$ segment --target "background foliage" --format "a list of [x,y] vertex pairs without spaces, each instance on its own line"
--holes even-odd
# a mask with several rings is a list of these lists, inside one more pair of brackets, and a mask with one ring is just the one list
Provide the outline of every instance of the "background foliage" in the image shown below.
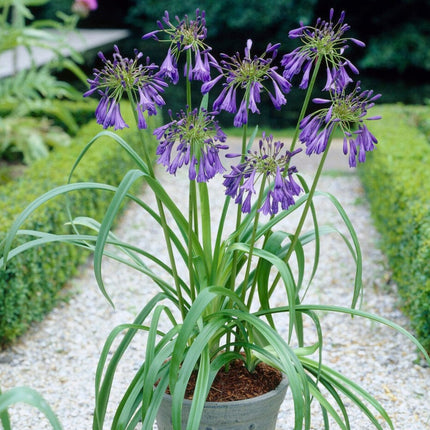
[[[364,41],[368,47],[364,50],[354,47],[348,55],[360,68],[363,85],[383,94],[383,102],[421,103],[430,97],[430,86],[428,79],[430,64],[430,0],[390,0],[350,2],[339,0],[275,0],[268,2],[257,0],[237,0],[233,2],[228,0],[126,0],[121,2],[106,0],[99,3],[99,8],[86,19],[80,22],[80,27],[113,28],[130,28],[134,34],[129,39],[120,42],[120,48],[131,52],[134,47],[141,49],[155,61],[159,61],[158,55],[161,50],[141,40],[143,34],[154,29],[156,20],[161,19],[165,10],[169,10],[171,16],[187,14],[193,15],[197,7],[207,11],[208,41],[217,52],[225,52],[231,54],[236,51],[242,52],[246,41],[250,36],[253,40],[256,54],[270,42],[282,42],[282,54],[297,45],[288,38],[288,31],[302,21],[311,25],[317,17],[328,18],[329,8],[334,7],[337,18],[341,10],[345,10],[347,23],[352,27],[348,35]],[[50,1],[43,9],[43,16],[52,17],[57,10],[70,8],[71,0]],[[294,107],[294,94],[288,99]]]
[[[62,244],[54,244],[24,253],[11,260],[6,269],[0,268],[0,346],[9,343],[25,332],[32,322],[40,320],[62,297],[61,289],[76,272],[79,264],[83,262],[88,255],[75,247]],[[15,219],[30,202],[54,187],[66,184],[68,175],[74,161],[81,150],[100,130],[100,126],[93,120],[81,127],[69,147],[56,149],[48,158],[34,163],[16,180],[0,188],[0,242]],[[134,166],[131,160],[120,147],[106,138],[102,138],[95,146],[104,150],[91,150],[75,174],[72,182],[85,181],[101,182],[117,185],[127,170]],[[57,198],[47,203],[26,224],[26,228],[39,229],[49,232],[69,232],[69,228],[65,225],[69,220],[66,212],[64,199]],[[70,199],[72,211],[78,211],[99,219],[103,216],[112,196],[108,193],[100,194],[96,191],[75,193]],[[155,149],[155,139],[148,130],[145,141]],[[133,143],[137,143],[130,130],[124,130],[123,136]],[[157,117],[151,117],[149,126],[151,130],[158,124]],[[125,108],[124,117],[129,121],[133,113]]]
[[180,0],[143,1],[135,0],[126,17],[126,22],[131,24],[136,31],[142,34],[153,29],[155,20],[160,19],[165,9],[182,15],[186,11],[191,14],[196,6],[206,10],[209,30],[209,39],[215,49],[230,53],[238,50],[242,52],[247,38],[252,35],[253,41],[263,47],[270,41],[282,43],[284,53],[297,45],[288,39],[288,30],[296,27],[298,22],[302,20],[306,24],[312,24],[318,16],[327,18],[329,10],[333,6],[337,17],[341,10],[346,10],[346,21],[351,27],[349,35],[364,41],[368,47],[364,50],[355,48],[348,55],[360,68],[362,81],[367,86],[376,86],[375,90],[384,94],[384,103],[400,101],[408,103],[420,103],[430,96],[430,88],[427,77],[430,70],[430,20],[430,0],[410,0],[382,1],[365,0],[358,2],[345,2],[341,0],[277,0],[268,2],[239,0],[234,2],[223,0],[216,1]]
[[[78,65],[82,58],[75,50],[70,47],[65,34],[74,30],[77,22],[76,17],[59,12],[56,20],[40,20],[32,13],[30,7],[46,4],[48,0],[0,0],[0,54],[5,55],[1,61],[6,64],[6,54],[11,53],[9,63],[11,73],[0,80],[0,159],[24,161],[26,165],[41,158],[47,157],[51,149],[60,146],[66,146],[71,138],[61,127],[66,126],[69,133],[77,132],[78,126],[72,115],[64,109],[58,109],[55,102],[62,99],[81,100],[83,95],[70,83],[58,79],[58,73],[66,70],[82,81],[86,80]],[[41,67],[37,67],[35,48],[51,51],[53,58]],[[13,51],[18,47],[25,49],[31,62],[31,66],[19,69],[18,51]],[[54,127],[49,117],[53,116],[58,120]],[[66,48],[68,55],[62,53]]]

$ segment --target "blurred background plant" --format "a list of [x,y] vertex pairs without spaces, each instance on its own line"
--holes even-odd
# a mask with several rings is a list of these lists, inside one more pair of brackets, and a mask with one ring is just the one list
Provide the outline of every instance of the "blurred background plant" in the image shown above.
[[[104,0],[97,10],[92,11],[90,15],[78,23],[83,28],[128,28],[131,32],[131,36],[117,43],[121,52],[131,54],[134,48],[138,48],[156,62],[161,63],[161,51],[146,41],[141,40],[141,36],[152,29],[151,25],[168,9],[173,16],[182,16],[198,8],[206,11],[208,25],[211,29],[206,39],[215,52],[233,52],[242,50],[250,29],[254,35],[254,50],[261,53],[269,41],[281,43],[281,51],[288,52],[295,46],[287,37],[289,29],[297,25],[299,21],[310,24],[332,7],[336,10],[344,10],[350,18],[352,36],[366,43],[367,49],[350,52],[351,61],[360,68],[362,85],[384,94],[384,103],[424,104],[430,97],[430,83],[428,79],[430,68],[430,22],[430,0],[398,0],[394,2],[387,0],[378,1],[366,0],[345,3],[341,0],[273,0],[269,3],[258,0],[237,0],[233,2],[226,0],[160,0],[154,1],[126,0],[122,1]],[[300,91],[291,91],[288,99],[289,109],[269,115],[262,114],[259,119],[266,127],[279,128],[294,124],[293,112],[301,102]],[[42,19],[53,19],[59,11],[63,13],[70,12],[72,0],[49,1],[37,9],[36,15]],[[90,61],[82,66],[88,76],[95,64]],[[182,106],[172,106],[173,111]],[[178,94],[177,100],[181,99],[182,94]],[[170,92],[178,91],[175,87]],[[106,55],[112,54],[104,50]],[[220,119],[223,125],[223,115]]]
[[22,159],[25,165],[49,155],[49,148],[54,148],[60,146],[66,146],[70,144],[71,138],[61,127],[53,125],[52,121],[45,117],[41,119],[27,116],[22,117],[18,116],[12,116],[5,120],[0,120],[0,150],[4,159],[8,161],[14,161]]
[[[79,18],[77,14],[67,14],[58,10],[56,19],[37,19],[31,8],[39,7],[48,3],[48,0],[0,0],[0,54],[12,54],[7,57],[13,63],[8,65],[11,72],[0,80],[1,117],[0,122],[0,158],[4,161],[20,161],[26,164],[48,155],[52,148],[59,145],[63,146],[68,144],[72,135],[79,129],[73,117],[58,104],[56,100],[81,100],[81,94],[72,84],[60,79],[57,74],[66,70],[76,78],[86,82],[86,77],[78,65],[82,60],[82,56],[71,47],[67,41],[70,32],[75,31]],[[53,59],[42,66],[38,66],[35,47],[50,51]],[[31,64],[29,68],[19,68],[18,57],[23,51],[28,55]]]

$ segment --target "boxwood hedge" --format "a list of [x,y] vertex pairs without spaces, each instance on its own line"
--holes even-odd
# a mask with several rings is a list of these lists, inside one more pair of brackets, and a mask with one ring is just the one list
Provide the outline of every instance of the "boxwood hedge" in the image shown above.
[[[58,302],[62,288],[79,269],[79,265],[88,257],[78,248],[61,244],[44,246],[24,253],[9,261],[5,269],[0,268],[0,344],[4,345],[14,340],[28,329],[32,322],[41,320],[46,313]],[[41,160],[30,166],[19,179],[0,188],[0,241],[20,212],[33,200],[53,188],[66,183],[69,172],[77,155],[88,142],[100,131],[101,127],[93,120],[81,127],[70,147],[58,149],[45,160]],[[114,140],[103,136],[88,152],[75,174],[74,181],[92,181],[118,185],[127,170],[134,166],[132,161]],[[67,215],[65,210],[64,199],[58,198],[42,206],[26,223],[24,229],[38,229],[48,232],[66,232]],[[71,201],[72,209],[76,208],[75,215],[85,215],[100,219],[107,207],[110,196],[87,191],[80,193],[74,193]],[[137,135],[126,129],[119,133],[138,149],[139,143]],[[155,139],[149,129],[144,132],[145,141],[155,149]],[[158,117],[149,117],[150,129],[155,126]],[[131,112],[123,112],[126,120],[131,121]]]
[[386,105],[378,109],[383,119],[372,123],[370,127],[379,140],[378,149],[369,155],[369,159],[359,171],[371,205],[371,210],[377,227],[381,233],[383,250],[388,257],[393,274],[393,279],[397,284],[404,311],[410,317],[413,329],[425,348],[430,352],[430,168],[430,142],[426,136],[430,117],[430,108],[425,106]]

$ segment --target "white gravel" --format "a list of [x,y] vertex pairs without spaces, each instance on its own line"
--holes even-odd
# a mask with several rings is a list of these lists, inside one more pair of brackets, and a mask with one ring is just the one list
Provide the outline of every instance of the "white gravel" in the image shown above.
[[[66,290],[70,297],[67,303],[61,304],[10,348],[0,353],[0,381],[2,390],[17,386],[29,386],[39,391],[52,406],[66,430],[83,430],[92,428],[92,413],[94,398],[94,375],[100,351],[109,332],[118,324],[132,321],[135,315],[156,290],[151,283],[134,272],[110,260],[104,264],[104,279],[116,307],[112,309],[100,292],[93,277],[91,262],[82,268],[79,276],[71,280]],[[372,393],[385,407],[392,419],[396,430],[430,430],[430,369],[419,360],[414,345],[391,329],[356,318],[333,314],[323,314],[321,318],[325,342],[325,361]],[[373,226],[362,187],[355,172],[347,170],[334,175],[332,170],[322,177],[319,189],[336,194],[352,220],[361,242],[364,261],[364,280],[365,290],[362,308],[393,320],[404,327],[408,327],[408,321],[398,308],[398,297],[393,284],[388,282],[390,275],[385,258],[378,249],[378,235]],[[320,268],[307,298],[307,302],[346,305],[351,301],[352,275],[348,251],[340,236],[330,235],[323,238]],[[161,255],[165,252],[163,243],[147,216],[135,207],[130,207],[124,215],[116,234]],[[15,406],[11,411],[13,428],[42,430],[51,428],[41,414],[29,406]],[[115,393],[120,393],[139,364],[144,343],[142,338],[130,352],[124,365],[118,371]],[[323,199],[318,199],[318,209],[322,223],[331,223],[339,227],[339,218],[333,206]],[[293,429],[293,423],[291,398],[288,394],[279,417],[278,430]],[[185,180],[182,174],[164,180],[171,193],[186,202],[186,196],[180,195]],[[375,428],[354,408],[349,408],[352,429],[363,430]],[[318,408],[315,404],[312,429],[323,429]],[[214,184],[218,204],[224,202],[219,182]],[[144,199],[152,199],[145,194]]]

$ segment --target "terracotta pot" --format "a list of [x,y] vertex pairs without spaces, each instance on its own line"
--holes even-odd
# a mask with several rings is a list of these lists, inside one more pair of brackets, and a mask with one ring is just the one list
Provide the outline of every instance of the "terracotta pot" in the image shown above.
[[[203,412],[202,419],[200,423],[199,430],[275,430],[277,418],[281,404],[285,397],[288,386],[288,381],[286,377],[283,377],[282,381],[275,390],[260,396],[245,400],[226,402],[206,402]],[[171,419],[171,395],[165,394],[157,416],[158,430],[173,430]],[[182,411],[182,430],[185,430],[191,405],[191,400],[184,400]]]

